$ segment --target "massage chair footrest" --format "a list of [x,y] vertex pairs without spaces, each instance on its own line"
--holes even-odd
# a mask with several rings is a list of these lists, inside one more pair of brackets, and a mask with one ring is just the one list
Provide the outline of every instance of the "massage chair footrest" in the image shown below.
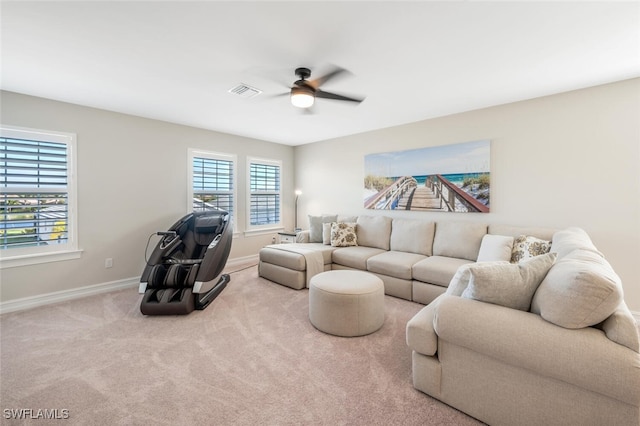
[[194,309],[203,310],[218,296],[230,281],[230,276],[224,273],[213,288],[206,293],[198,294],[194,294],[191,287],[171,288],[154,288],[146,290],[140,307],[141,312],[145,315],[182,315],[191,313]]
[[174,288],[146,289],[140,308],[141,312],[146,315],[181,315],[191,313],[195,308],[195,301],[196,295],[193,295],[192,288]]

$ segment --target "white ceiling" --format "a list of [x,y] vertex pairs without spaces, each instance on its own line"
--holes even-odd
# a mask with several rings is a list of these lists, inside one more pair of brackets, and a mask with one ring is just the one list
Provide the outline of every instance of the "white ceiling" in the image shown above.
[[[2,89],[285,144],[297,145],[640,76],[640,2],[487,2],[471,1],[421,2],[326,2],[219,2],[211,1],[189,2],[55,2],[2,1]],[[298,65],[312,68],[312,79],[335,66],[346,68],[353,74],[327,83],[323,90],[367,97],[360,105],[319,99],[310,115],[292,107],[287,96],[278,97],[296,78],[293,72]],[[247,100],[227,92],[241,82],[263,90],[263,94]]]

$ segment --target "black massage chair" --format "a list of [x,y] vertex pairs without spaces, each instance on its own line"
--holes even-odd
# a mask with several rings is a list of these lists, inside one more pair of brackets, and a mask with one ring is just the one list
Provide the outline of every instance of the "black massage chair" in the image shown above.
[[230,280],[229,275],[221,273],[225,266],[231,247],[233,230],[230,215],[223,209],[190,213],[179,220],[167,231],[157,233],[161,238],[151,255],[142,274],[139,291],[144,294],[140,308],[144,315],[165,315],[188,314],[195,309],[203,310],[220,294]]

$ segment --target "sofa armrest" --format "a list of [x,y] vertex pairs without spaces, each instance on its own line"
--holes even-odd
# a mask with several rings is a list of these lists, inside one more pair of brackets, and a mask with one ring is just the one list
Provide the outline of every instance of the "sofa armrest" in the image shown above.
[[304,230],[299,232],[298,232],[296,236],[296,243],[309,243],[310,241],[310,230]]
[[640,354],[607,338],[602,331],[591,327],[580,329],[566,329],[548,322],[536,314],[454,296],[444,295],[434,314],[434,329],[440,339],[485,355],[516,367],[527,369],[541,375],[559,380],[615,398],[636,406],[640,406]]
[[430,303],[419,311],[407,324],[406,329],[406,342],[410,349],[424,355],[433,356],[437,353],[438,337],[434,329],[433,320],[436,309],[440,301],[445,295],[443,294],[436,298]]

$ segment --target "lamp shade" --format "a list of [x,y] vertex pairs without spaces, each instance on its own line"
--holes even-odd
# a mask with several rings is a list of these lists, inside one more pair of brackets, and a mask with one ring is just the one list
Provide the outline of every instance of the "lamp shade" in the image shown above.
[[307,87],[301,86],[296,86],[291,89],[291,104],[299,108],[307,108],[311,107],[314,103],[315,98],[314,94],[313,89]]

